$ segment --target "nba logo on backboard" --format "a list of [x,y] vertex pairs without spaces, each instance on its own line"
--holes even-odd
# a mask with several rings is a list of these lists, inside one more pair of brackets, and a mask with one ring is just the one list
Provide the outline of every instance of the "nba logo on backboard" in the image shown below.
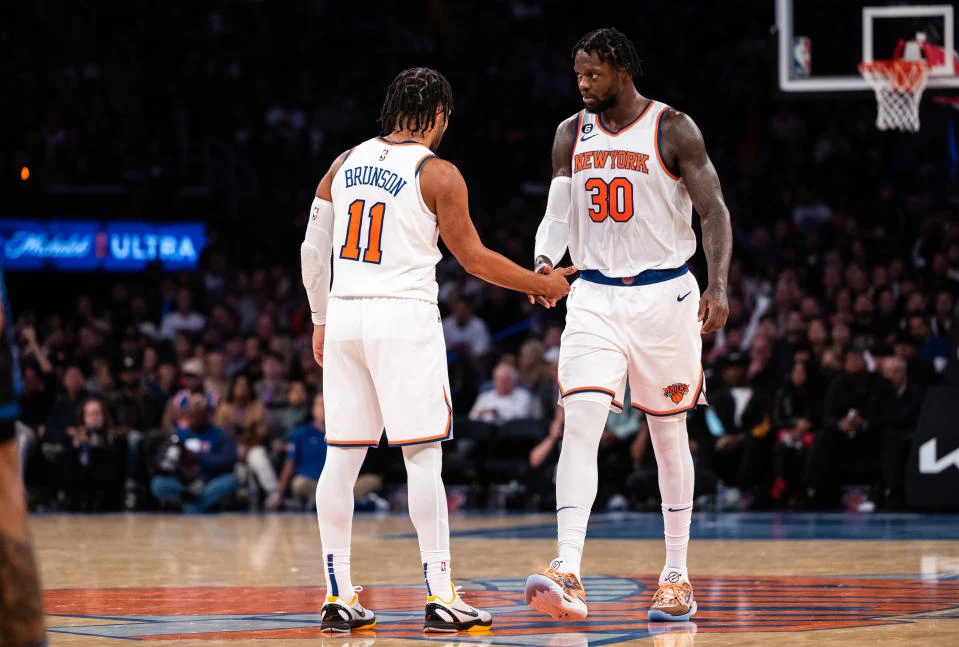
[[793,37],[792,60],[792,78],[808,78],[811,73],[811,42],[808,37],[800,36]]

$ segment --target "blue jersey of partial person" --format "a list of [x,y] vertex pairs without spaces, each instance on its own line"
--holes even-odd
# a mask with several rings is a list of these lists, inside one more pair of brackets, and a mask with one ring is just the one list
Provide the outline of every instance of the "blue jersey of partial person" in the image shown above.
[[357,185],[366,185],[378,187],[386,191],[396,197],[408,182],[400,177],[397,173],[385,168],[367,165],[349,168],[344,170],[345,188],[351,188]]
[[293,460],[296,476],[303,476],[311,479],[318,480],[324,465],[327,452],[327,445],[325,439],[325,432],[311,423],[305,423],[296,427],[289,440],[288,453],[288,458]]
[[237,458],[237,445],[232,435],[209,423],[198,433],[188,429],[178,428],[176,432],[182,447],[194,454],[196,462],[199,467],[198,477],[206,482],[219,475],[229,473],[233,471]]
[[3,271],[0,268],[0,300],[2,300],[4,328],[3,332],[4,338],[10,353],[10,367],[12,382],[12,391],[0,403],[0,420],[14,420],[20,417],[20,406],[19,399],[22,393],[22,384],[19,363],[19,350],[16,344],[14,319],[8,298]]

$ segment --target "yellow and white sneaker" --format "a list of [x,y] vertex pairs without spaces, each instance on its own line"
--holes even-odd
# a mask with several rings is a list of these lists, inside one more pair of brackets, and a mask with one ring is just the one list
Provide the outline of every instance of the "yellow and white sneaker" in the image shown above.
[[450,633],[461,632],[478,632],[487,631],[491,628],[492,622],[491,616],[488,612],[472,607],[461,598],[457,587],[452,587],[452,598],[448,602],[435,595],[428,597],[425,609],[425,615],[424,632]]
[[358,594],[363,588],[358,586],[354,588],[355,595],[351,601],[347,601],[337,596],[328,596],[321,610],[321,633],[347,633],[353,631],[360,631],[373,629],[376,624],[375,614],[360,604]]
[[525,588],[525,598],[530,607],[545,613],[558,620],[577,621],[585,620],[588,613],[585,590],[579,579],[574,573],[557,570],[563,566],[564,562],[558,559],[540,574],[535,574],[528,577]]

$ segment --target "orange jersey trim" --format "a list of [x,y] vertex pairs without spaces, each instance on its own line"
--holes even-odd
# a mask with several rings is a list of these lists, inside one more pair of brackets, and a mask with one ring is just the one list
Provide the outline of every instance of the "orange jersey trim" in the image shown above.
[[448,413],[448,416],[445,430],[440,434],[435,436],[406,440],[395,443],[389,443],[389,447],[397,447],[447,440],[450,436],[452,424],[452,408],[444,385],[443,390],[444,398]]
[[703,369],[701,364],[700,376],[697,389],[692,399],[692,404],[672,410],[666,411],[653,411],[634,403],[631,406],[649,415],[658,416],[665,416],[674,415],[688,411],[696,407],[704,385]]
[[660,153],[661,143],[661,131],[660,127],[662,116],[668,111],[672,109],[667,105],[658,115],[656,121],[654,136],[656,157],[660,166],[669,177],[678,181],[680,177],[671,172],[669,168],[666,165]]
[[333,441],[327,440],[327,445],[334,446],[365,446],[376,447],[379,443],[375,441]]
[[599,128],[604,132],[612,136],[617,136],[625,132],[640,122],[650,109],[655,102],[650,99],[647,105],[641,113],[630,123],[616,131],[611,131],[603,124],[601,115],[598,115],[596,121]]

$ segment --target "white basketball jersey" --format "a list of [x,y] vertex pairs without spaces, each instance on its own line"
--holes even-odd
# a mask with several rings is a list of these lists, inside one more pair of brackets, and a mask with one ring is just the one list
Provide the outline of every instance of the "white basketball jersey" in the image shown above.
[[692,205],[683,180],[666,168],[661,156],[659,123],[668,106],[653,100],[635,121],[615,132],[606,129],[599,114],[580,111],[572,156],[572,208],[570,222],[569,249],[573,263],[579,268],[597,270],[610,277],[634,276],[647,269],[666,269],[680,267],[696,252],[696,237],[691,227]]
[[434,155],[429,148],[416,142],[391,143],[379,136],[352,148],[333,178],[332,193],[334,212],[333,241],[333,281],[330,297],[389,297],[418,299],[436,303],[438,290],[434,268],[442,257],[437,244],[439,233],[436,217],[423,202],[418,175],[423,162]]

